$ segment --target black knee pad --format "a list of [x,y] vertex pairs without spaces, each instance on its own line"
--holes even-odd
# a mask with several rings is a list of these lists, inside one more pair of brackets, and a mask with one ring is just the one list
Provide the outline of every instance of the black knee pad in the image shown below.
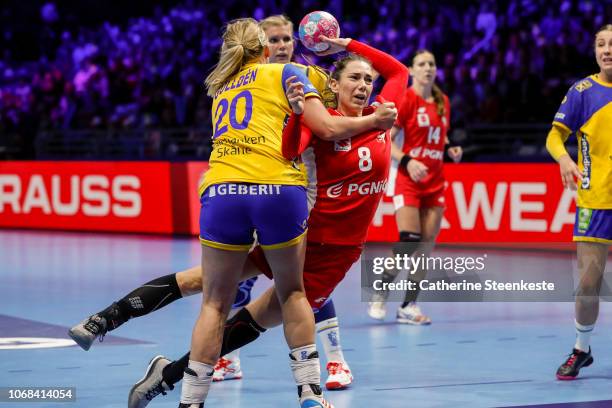
[[422,237],[421,233],[418,233],[406,231],[400,231],[399,234],[399,241],[402,242],[421,242],[422,238]]
[[400,231],[399,236],[399,241],[394,245],[393,252],[396,255],[406,255],[411,256],[415,252],[418,247],[418,243],[420,243],[422,239],[422,234],[418,233],[406,231]]
[[226,354],[254,341],[266,330],[255,322],[251,315],[246,308],[242,308],[236,315],[227,321],[225,325],[222,345],[221,356]]

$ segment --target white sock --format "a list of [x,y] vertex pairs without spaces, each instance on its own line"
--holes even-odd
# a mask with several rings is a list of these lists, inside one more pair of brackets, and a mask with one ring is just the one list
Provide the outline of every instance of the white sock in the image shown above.
[[290,352],[290,365],[296,385],[302,389],[301,398],[318,395],[313,391],[309,384],[313,384],[320,388],[320,368],[318,354],[316,354],[316,348],[315,344],[312,344],[301,347],[292,349]]
[[595,325],[582,325],[575,320],[576,334],[576,342],[574,348],[588,353],[590,348],[590,339]]
[[184,374],[181,392],[180,402],[187,404],[198,404],[204,402],[207,396],[210,386],[214,369],[215,368],[211,365],[196,361],[190,360],[189,359],[188,368]]
[[316,329],[320,340],[323,345],[325,355],[328,362],[332,361],[337,362],[345,362],[340,340],[340,335],[337,316],[329,319],[316,323]]

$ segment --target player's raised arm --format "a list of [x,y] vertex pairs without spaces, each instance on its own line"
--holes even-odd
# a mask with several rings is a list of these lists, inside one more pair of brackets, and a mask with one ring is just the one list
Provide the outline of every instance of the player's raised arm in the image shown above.
[[[383,130],[390,129],[393,125],[397,116],[397,111],[394,104],[389,102],[380,105],[374,114],[356,117],[352,117],[332,116],[323,105],[315,89],[301,70],[291,64],[287,64],[283,71],[283,84],[287,93],[287,88],[295,81],[303,83],[304,102],[303,121],[312,131],[315,135],[324,140],[340,140],[351,137],[372,129],[379,129]],[[291,77],[295,77],[294,81]]]
[[313,98],[307,98],[305,102],[304,119],[304,123],[312,130],[315,135],[324,140],[342,140],[359,134],[372,129],[378,129],[385,130],[391,128],[397,117],[397,110],[394,103],[389,102],[379,105],[374,114],[357,117],[353,117],[331,116],[319,99]]
[[[346,47],[346,51],[365,57],[372,62],[372,66],[386,81],[380,94],[386,101],[392,102],[399,107],[402,103],[409,77],[409,71],[406,66],[392,56],[368,45],[355,40],[350,39]],[[336,42],[343,39],[329,39],[323,36],[322,40],[330,42]]]

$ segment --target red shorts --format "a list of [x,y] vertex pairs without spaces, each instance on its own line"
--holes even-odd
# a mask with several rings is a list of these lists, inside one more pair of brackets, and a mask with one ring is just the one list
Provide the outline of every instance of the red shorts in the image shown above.
[[446,183],[443,178],[437,178],[426,183],[427,184],[413,182],[408,175],[404,176],[401,172],[398,172],[395,189],[395,194],[393,198],[394,207],[396,211],[405,206],[411,206],[419,208],[445,207],[445,197]]
[[[363,250],[363,245],[357,245],[353,246],[345,245],[337,245],[308,242],[307,245],[303,277],[305,290],[307,298],[311,306],[315,309],[321,307],[331,294],[336,287],[344,278],[346,274],[354,263],[359,259]],[[249,254],[249,258],[268,278],[272,278],[271,270],[260,247],[258,246]]]
[[273,278],[272,272],[264,253],[260,245],[256,245],[248,254],[248,258],[256,267],[259,270],[267,277],[272,280]]
[[304,285],[307,299],[314,310],[321,307],[331,294],[336,287],[344,278],[346,274],[354,263],[359,259],[363,250],[363,245],[357,245],[353,246],[345,245],[337,245],[309,242],[308,241],[304,269]]

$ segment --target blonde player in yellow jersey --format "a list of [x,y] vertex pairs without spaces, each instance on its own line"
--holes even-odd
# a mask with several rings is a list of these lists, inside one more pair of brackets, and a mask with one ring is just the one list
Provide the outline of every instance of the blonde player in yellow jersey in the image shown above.
[[[557,378],[561,380],[574,380],[581,368],[593,364],[590,345],[590,339],[599,311],[599,294],[612,237],[612,23],[600,28],[595,37],[595,55],[600,72],[577,82],[570,88],[555,116],[546,144],[547,149],[559,164],[563,186],[577,191],[577,207],[574,231],[574,240],[577,244],[578,271],[580,279],[576,294],[575,312],[576,342],[572,352],[564,363],[557,370]],[[573,161],[564,147],[564,143],[572,132],[576,132],[578,143],[578,165]]]
[[[325,385],[327,389],[340,389],[345,388],[353,382],[353,376],[349,366],[345,359],[340,339],[340,329],[333,302],[330,297],[323,306],[313,310],[315,317],[315,324],[318,337],[323,347],[324,354],[327,361],[326,368],[328,375]],[[293,57],[295,45],[293,23],[285,15],[271,15],[258,23],[267,35],[269,54],[268,63],[290,63]],[[213,381],[221,381],[227,379],[242,378],[242,373],[239,355],[240,348],[221,357],[214,368]],[[295,64],[302,69],[312,84],[322,95],[327,89],[328,74],[318,67]],[[236,313],[250,302],[250,293],[257,277],[239,283],[239,294],[233,304],[229,317],[233,317]],[[198,268],[190,274],[183,277],[191,281],[198,281],[193,285],[201,288],[201,272]],[[310,184],[317,182],[308,179],[310,190]]]
[[[87,351],[97,338],[101,340],[106,333],[116,329],[132,318],[144,316],[181,298],[202,292],[202,269],[199,265],[180,272],[158,277],[133,290],[122,298],[84,320],[70,330],[70,336]],[[189,353],[179,360],[180,364],[173,365],[164,356],[157,356],[151,360],[144,377],[131,389],[128,404],[129,408],[145,408],[156,395],[173,389],[172,385],[182,379],[184,368],[189,362]],[[323,344],[328,362],[328,379],[325,384],[329,388],[336,388],[329,384],[339,384],[343,387],[352,382],[352,376],[344,359],[339,341],[339,331],[336,319],[331,318],[330,313],[334,304],[330,302],[315,312],[317,330]],[[266,17],[260,24],[268,38],[269,63],[289,63],[293,54],[294,43],[292,23],[284,15]],[[238,310],[250,302],[250,290],[265,261],[260,249],[256,248],[243,267],[243,277],[256,276],[241,283],[233,306]],[[213,381],[225,379],[241,378],[242,374],[237,350],[219,359],[213,377]],[[298,65],[306,74],[317,90],[325,90],[327,75],[319,69]],[[256,337],[263,328],[258,329],[252,321],[248,326],[252,329],[250,335]],[[139,307],[134,307],[130,299],[139,298]],[[244,319],[230,319],[228,325],[235,321],[237,326]],[[331,370],[330,365],[335,366],[343,369]],[[245,317],[252,320],[250,316]]]
[[314,341],[314,318],[303,289],[302,274],[307,212],[305,178],[295,163],[285,160],[281,153],[282,125],[292,109],[284,93],[297,90],[307,97],[302,109],[304,123],[323,139],[339,140],[369,129],[390,127],[393,123],[380,115],[370,115],[359,118],[332,117],[323,106],[315,89],[301,70],[291,64],[265,64],[268,52],[265,33],[254,19],[240,19],[229,23],[224,33],[219,63],[205,81],[209,96],[213,96],[213,151],[209,162],[210,167],[200,186],[202,208],[200,219],[200,237],[202,249],[203,304],[193,331],[189,364],[184,372],[180,408],[202,407],[209,390],[214,365],[219,356],[224,325],[255,232],[271,267],[282,312],[285,336],[290,349],[291,368],[297,385],[300,407],[326,408],[331,406],[322,396],[320,385],[320,368]]

